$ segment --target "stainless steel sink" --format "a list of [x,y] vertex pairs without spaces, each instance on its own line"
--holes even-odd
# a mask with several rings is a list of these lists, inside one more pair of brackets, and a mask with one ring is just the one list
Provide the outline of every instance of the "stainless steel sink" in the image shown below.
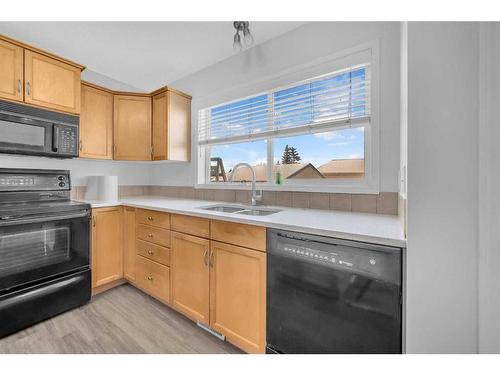
[[264,209],[246,209],[241,211],[235,212],[238,214],[248,215],[257,216],[265,216],[273,214],[278,212],[282,210]]
[[199,207],[200,209],[213,211],[222,212],[232,213],[240,211],[241,211],[245,208],[240,207],[230,206],[222,206],[216,205],[218,206],[211,206],[203,207]]
[[265,216],[273,214],[281,211],[282,210],[274,209],[262,208],[258,208],[251,206],[246,206],[224,205],[211,205],[213,206],[198,207],[199,209],[220,212],[240,214],[244,215],[259,216]]

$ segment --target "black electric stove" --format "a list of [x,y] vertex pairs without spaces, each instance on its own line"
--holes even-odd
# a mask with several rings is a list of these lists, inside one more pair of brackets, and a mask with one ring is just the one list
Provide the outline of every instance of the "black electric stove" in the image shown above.
[[71,184],[69,171],[59,170],[5,169],[0,169],[0,322],[0,338],[18,330],[85,303],[91,298],[91,284],[89,254],[90,220],[90,205],[82,202],[77,202],[70,199]]

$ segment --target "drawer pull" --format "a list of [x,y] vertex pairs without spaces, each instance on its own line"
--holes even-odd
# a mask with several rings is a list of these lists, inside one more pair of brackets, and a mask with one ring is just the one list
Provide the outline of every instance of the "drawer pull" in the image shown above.
[[149,216],[146,218],[150,221],[153,221],[153,217]]
[[152,250],[148,250],[148,253],[149,255],[153,255],[153,251]]
[[148,276],[147,279],[147,280],[152,281],[153,279],[153,277],[152,276]]
[[148,235],[149,238],[153,238],[155,236],[151,233],[149,234]]

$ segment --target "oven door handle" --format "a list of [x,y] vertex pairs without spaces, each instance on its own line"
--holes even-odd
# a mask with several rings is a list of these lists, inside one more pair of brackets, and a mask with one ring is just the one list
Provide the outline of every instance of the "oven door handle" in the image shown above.
[[80,218],[89,217],[89,213],[87,209],[76,214],[61,215],[47,216],[48,215],[43,216],[39,216],[28,218],[18,218],[12,217],[4,218],[0,218],[0,226],[5,226],[25,224],[33,224],[43,222],[66,220],[76,219]]

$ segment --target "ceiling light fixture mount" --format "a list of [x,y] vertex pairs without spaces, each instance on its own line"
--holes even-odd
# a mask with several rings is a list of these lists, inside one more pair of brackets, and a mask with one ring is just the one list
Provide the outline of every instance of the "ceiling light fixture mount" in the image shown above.
[[242,51],[242,46],[240,32],[241,31],[243,35],[243,40],[245,47],[249,47],[254,44],[254,39],[249,29],[249,21],[233,21],[233,25],[236,30],[233,41],[233,48],[238,51]]

